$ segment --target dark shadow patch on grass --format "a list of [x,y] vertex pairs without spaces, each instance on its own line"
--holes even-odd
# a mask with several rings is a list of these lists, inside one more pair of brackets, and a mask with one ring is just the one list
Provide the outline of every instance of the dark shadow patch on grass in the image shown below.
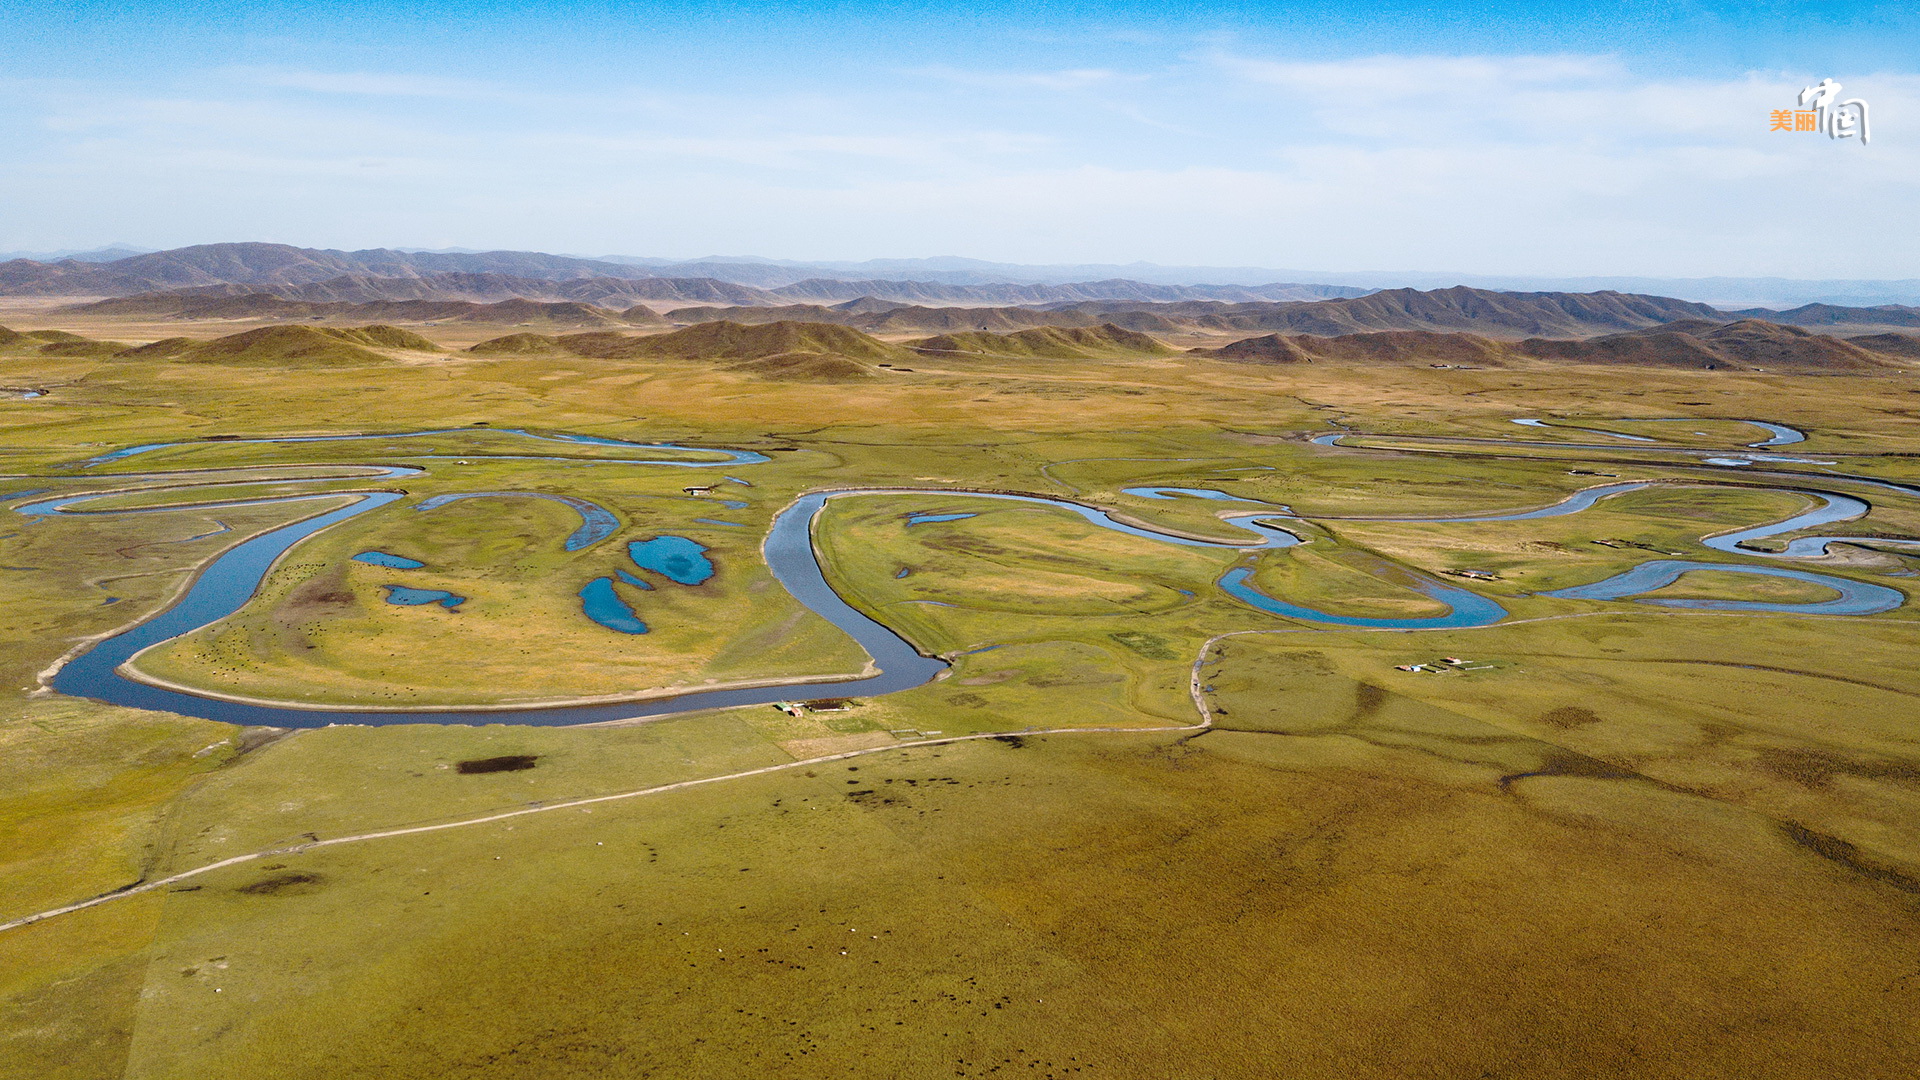
[[1857,846],[1847,841],[1815,832],[1793,823],[1781,823],[1781,832],[1789,841],[1856,874],[1912,894],[1920,894],[1920,880],[1884,866],[1878,865],[1866,858]]
[[314,892],[324,885],[325,879],[320,875],[303,872],[289,872],[274,875],[238,888],[239,892],[251,895],[301,895]]
[[1525,772],[1503,776],[1499,782],[1502,791],[1509,791],[1513,784],[1523,779],[1538,777],[1565,777],[1610,780],[1631,780],[1646,779],[1641,774],[1615,766],[1599,759],[1554,748],[1548,754],[1547,759],[1539,768]]
[[1351,718],[1354,722],[1372,718],[1389,701],[1395,696],[1389,691],[1377,686],[1364,682],[1356,682],[1355,687],[1355,707]]
[[1563,729],[1576,728],[1599,722],[1602,718],[1590,709],[1580,706],[1562,706],[1542,714],[1539,718],[1541,722]]
[[457,763],[456,769],[459,774],[474,774],[518,771],[535,768],[540,755],[505,755],[489,758],[465,760]]
[[1837,774],[1872,781],[1887,781],[1908,786],[1920,786],[1920,767],[1910,763],[1879,760],[1865,760],[1813,748],[1799,747],[1767,747],[1758,751],[1756,762],[1763,772],[1814,789],[1826,789]]

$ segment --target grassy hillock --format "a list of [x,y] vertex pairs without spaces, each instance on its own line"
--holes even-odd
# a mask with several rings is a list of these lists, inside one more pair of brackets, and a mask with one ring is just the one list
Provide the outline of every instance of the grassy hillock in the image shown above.
[[1683,367],[1713,370],[1732,368],[1763,370],[1829,371],[1871,371],[1885,366],[1886,360],[1857,345],[1800,328],[1754,319],[1721,324],[1703,320],[1681,320],[1645,329],[1575,341],[1528,339],[1517,344],[1517,350],[1531,356],[1580,362]]
[[1192,355],[1254,363],[1371,362],[1495,366],[1526,358],[1580,363],[1716,370],[1772,370],[1813,373],[1846,371],[1868,373],[1885,368],[1896,357],[1920,354],[1920,340],[1895,334],[1845,340],[1756,319],[1723,324],[1704,320],[1682,320],[1649,328],[1577,340],[1531,338],[1518,342],[1501,342],[1472,333],[1405,330],[1338,335],[1274,334],[1241,340],[1217,349],[1194,349]]
[[699,324],[665,334],[636,339],[617,354],[622,357],[653,357],[695,359],[709,358],[750,360],[800,352],[836,355],[856,360],[881,361],[912,359],[913,354],[897,346],[887,344],[849,327],[823,323],[784,321],[754,326],[721,321]]
[[426,338],[394,326],[374,325],[351,329],[293,325],[264,327],[206,341],[172,337],[118,354],[128,359],[160,359],[191,362],[296,367],[365,366],[392,362],[380,349],[437,352],[441,349]]
[[486,340],[470,347],[467,352],[475,356],[492,357],[530,356],[551,357],[569,355],[568,351],[553,336],[524,332]]
[[17,353],[27,353],[42,356],[74,359],[103,358],[117,355],[129,347],[124,343],[91,339],[60,330],[16,331],[0,325],[0,350]]
[[843,356],[819,352],[797,351],[732,364],[726,369],[778,381],[809,382],[839,382],[874,378],[874,368]]
[[782,360],[770,368],[790,369],[793,357],[834,357],[846,362],[823,367],[817,363],[800,365],[824,371],[829,367],[846,377],[863,362],[912,360],[915,354],[901,347],[890,345],[849,327],[820,323],[783,321],[753,326],[717,320],[654,336],[634,337],[610,331],[591,332],[554,337],[525,333],[483,341],[468,351],[477,355],[552,355],[556,352],[601,359],[665,359],[763,361]]
[[1896,333],[1889,333],[1856,336],[1845,339],[1851,344],[1886,356],[1906,358],[1920,358],[1920,335]]
[[1512,357],[1508,349],[1498,342],[1475,334],[1422,331],[1386,331],[1326,337],[1274,334],[1239,341],[1218,349],[1192,349],[1195,355],[1255,363],[1310,363],[1318,361],[1369,361],[1395,363],[1437,363],[1497,365]]
[[1098,326],[1083,328],[1045,327],[1004,334],[974,331],[946,334],[908,343],[908,347],[919,353],[934,356],[965,354],[1056,359],[1093,359],[1097,358],[1176,355],[1176,351],[1148,335],[1103,322]]

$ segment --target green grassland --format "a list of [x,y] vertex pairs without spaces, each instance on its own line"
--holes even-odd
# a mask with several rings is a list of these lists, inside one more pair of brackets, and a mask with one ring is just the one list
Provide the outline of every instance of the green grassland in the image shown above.
[[[562,491],[598,502],[622,518],[621,536],[580,552],[565,552],[561,543],[580,522],[575,510],[535,499],[469,499],[420,513],[401,503],[381,510],[353,529],[323,533],[291,554],[247,612],[139,657],[138,670],[161,679],[260,699],[417,706],[508,703],[625,696],[719,683],[858,673],[866,660],[849,640],[793,601],[769,576],[757,550],[777,492],[737,488],[762,504],[738,511],[680,492],[688,471],[616,465],[536,467],[475,457],[455,470],[461,490]],[[616,634],[582,618],[576,593],[591,580],[634,568],[621,540],[645,540],[657,535],[688,536],[707,547],[717,574],[694,588],[659,581],[652,591],[615,586],[651,629],[646,635]],[[389,605],[381,588],[387,584],[446,590],[468,598],[457,608]],[[351,561],[353,553],[370,549],[403,554],[428,566],[400,571]],[[712,513],[752,528],[705,525],[694,518]]]
[[[433,355],[367,342],[384,367],[0,355],[0,384],[51,391],[0,405],[0,491],[116,491],[155,471],[230,486],[118,496],[97,510],[296,492],[405,490],[407,498],[302,541],[236,616],[142,656],[139,670],[213,692],[340,703],[487,704],[857,672],[862,655],[773,583],[757,552],[768,521],[800,492],[831,487],[977,488],[1070,497],[1154,526],[1230,542],[1247,536],[1217,519],[1253,505],[1122,495],[1132,486],[1203,487],[1293,508],[1305,545],[1250,555],[1123,536],[1060,510],[948,494],[841,496],[821,514],[814,537],[831,581],[857,607],[954,665],[943,679],[837,711],[790,716],[765,706],[581,728],[416,724],[271,732],[107,706],[38,690],[37,675],[76,646],[154,611],[233,542],[335,504],[322,501],[1,521],[0,922],[236,856],[786,765],[773,773],[462,827],[278,854],[0,933],[0,1077],[1246,1077],[1910,1077],[1920,1066],[1920,755],[1913,609],[1860,618],[1686,612],[1531,595],[1612,575],[1661,552],[1726,563],[1701,537],[1799,512],[1804,497],[1750,486],[1666,486],[1623,494],[1568,518],[1453,524],[1343,519],[1526,510],[1615,479],[1781,483],[1862,495],[1873,512],[1822,532],[1920,536],[1920,501],[1786,465],[1765,479],[1581,433],[1511,425],[1530,416],[1730,450],[1760,435],[1714,418],[1756,416],[1809,430],[1791,452],[1892,481],[1920,480],[1920,425],[1905,376],[1821,377],[1521,366],[1493,371],[1314,364],[1274,368],[1163,356],[1091,360],[912,357],[909,371],[825,384],[734,369],[739,358]],[[1513,622],[1461,631],[1353,632],[1268,616],[1222,596],[1212,582],[1239,564],[1270,594],[1349,615],[1426,615],[1439,608],[1393,580],[1413,570],[1499,598]],[[620,587],[653,632],[621,636],[581,617],[575,592],[625,562],[626,541],[684,534],[708,546],[719,573],[704,586]],[[700,470],[611,464],[614,448],[520,440],[478,424],[766,452],[764,464]],[[561,549],[578,516],[544,500],[472,499],[417,513],[419,499],[474,489],[561,492],[608,506],[621,528],[583,552]],[[431,438],[269,445],[207,440],[83,470],[62,465],[152,441],[460,428]],[[1819,588],[1757,575],[1693,572],[1658,595],[1803,602]],[[1920,560],[1895,553],[1813,569],[1903,589]],[[383,583],[446,589],[469,598],[459,611],[384,604]],[[427,562],[404,572],[351,562],[371,548]],[[348,475],[367,463],[425,468],[395,481]],[[531,757],[531,768],[463,773],[460,762]],[[1364,449],[1308,445],[1333,420]],[[1210,731],[1188,694],[1196,657]],[[728,472],[754,484],[688,496]],[[919,512],[978,516],[908,526]]]

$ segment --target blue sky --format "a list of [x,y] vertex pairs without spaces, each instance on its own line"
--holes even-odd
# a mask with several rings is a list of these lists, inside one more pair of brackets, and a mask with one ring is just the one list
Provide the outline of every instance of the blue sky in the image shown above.
[[[833,259],[951,254],[1021,262],[1134,262],[1553,275],[1920,277],[1920,8],[1888,4],[830,4],[41,2],[0,11],[0,250],[261,239],[325,247],[452,246],[695,257],[714,253]],[[1767,130],[1767,113],[1824,76],[1872,105],[1873,145]]]

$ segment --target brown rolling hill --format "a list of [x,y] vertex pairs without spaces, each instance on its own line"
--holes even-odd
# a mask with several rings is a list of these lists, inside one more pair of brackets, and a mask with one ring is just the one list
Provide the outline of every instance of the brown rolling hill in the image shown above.
[[1507,293],[1461,287],[1431,291],[1391,290],[1362,297],[1316,301],[1230,303],[1215,301],[1156,303],[1087,301],[1032,307],[878,307],[876,303],[774,308],[708,307],[670,310],[668,317],[681,323],[723,317],[735,321],[777,321],[794,318],[841,323],[874,333],[987,331],[1001,333],[1042,326],[1088,327],[1108,323],[1138,331],[1219,333],[1269,331],[1327,337],[1386,330],[1476,333],[1502,339],[1542,336],[1578,337],[1648,327],[1683,318],[1724,318],[1707,305],[1659,297],[1617,293]]
[[1089,328],[1044,327],[1005,334],[969,331],[906,342],[905,346],[918,353],[934,357],[992,356],[997,357],[1053,359],[1083,359],[1152,357],[1178,355],[1177,351],[1149,336],[1108,323]]
[[[850,326],[869,333],[945,333],[979,331],[1005,333],[1046,326],[1091,327],[1109,323],[1133,330],[1174,332],[1202,329],[1193,319],[1168,317],[1153,310],[1121,310],[1101,313],[1084,311],[1077,307],[1054,309],[1015,307],[932,307],[893,304],[868,298],[831,306],[813,305],[702,307],[671,309],[666,317],[681,324],[721,320],[745,323],[792,321],[822,322]],[[1144,305],[1151,309],[1166,305]]]
[[528,332],[523,332],[486,340],[465,350],[470,354],[485,357],[553,357],[579,355],[561,344],[555,337]]
[[440,347],[425,338],[394,326],[374,325],[348,329],[302,325],[264,327],[206,341],[173,337],[119,353],[120,358],[135,360],[145,359],[256,366],[297,367],[358,367],[392,363],[391,357],[378,349],[440,353]]
[[1728,323],[1686,319],[1639,331],[1600,336],[1577,342],[1534,338],[1517,343],[1515,350],[1530,356],[1593,363],[1746,370],[1782,370],[1802,372],[1870,371],[1886,368],[1888,360],[1844,340],[1816,334],[1803,328],[1751,319]]
[[1527,359],[1610,365],[1824,374],[1886,370],[1897,354],[1813,333],[1803,328],[1752,320],[1724,323],[1701,320],[1683,320],[1644,329],[1577,340],[1537,338],[1504,342],[1473,334],[1396,331],[1329,336],[1275,334],[1239,341],[1218,349],[1193,349],[1195,355],[1252,363],[1366,362],[1493,366]]
[[841,355],[806,351],[796,351],[729,364],[725,369],[776,381],[799,382],[844,382],[876,378],[875,368]]
[[754,326],[723,321],[703,323],[672,332],[633,339],[616,354],[621,357],[661,357],[665,358],[757,360],[788,353],[818,353],[869,361],[889,361],[912,358],[913,354],[899,347],[882,342],[852,328],[831,324],[786,321]]
[[[480,356],[551,355],[555,349],[570,355],[606,359],[638,359],[649,358],[732,361],[757,366],[740,369],[788,377],[854,377],[850,363],[869,375],[868,363],[914,360],[916,353],[880,341],[851,328],[833,324],[802,322],[778,322],[756,326],[717,320],[662,334],[638,337],[609,332],[593,332],[553,337],[523,333],[481,342],[467,351]],[[818,358],[839,358],[833,364]]]
[[[1464,331],[1502,339],[1535,336],[1574,337],[1641,328],[1685,318],[1725,318],[1710,306],[1671,298],[1609,292],[1583,293],[1521,293],[1459,287],[1426,291],[1409,289],[1386,290],[1358,298],[1284,304],[1179,304],[1157,309],[1166,316],[1191,319],[1199,328],[1219,330],[1250,329],[1330,336],[1386,330]],[[1076,305],[1090,314],[1111,305]]]
[[0,325],[0,352],[49,357],[72,358],[112,358],[131,348],[125,343],[92,339],[60,330],[16,331]]
[[788,304],[777,306],[736,305],[705,305],[671,309],[663,316],[673,323],[687,325],[709,322],[724,321],[745,324],[760,324],[778,322],[806,322],[858,326],[867,320],[869,312],[839,307],[831,307],[814,304]]
[[1238,361],[1266,363],[1310,363],[1320,361],[1463,364],[1497,366],[1515,356],[1509,346],[1475,334],[1422,331],[1381,331],[1368,333],[1332,336],[1274,334],[1239,341],[1218,349],[1193,349],[1194,354]]
[[1847,342],[1860,348],[1886,356],[1908,359],[1920,359],[1920,335],[1892,333],[1847,337]]
[[767,289],[774,303],[793,301],[828,303],[866,298],[905,304],[1039,305],[1093,301],[1162,303],[1183,301],[1276,302],[1365,295],[1366,290],[1331,286],[1276,284],[1258,286],[1158,285],[1120,278],[1057,284],[998,283],[967,285],[911,280],[877,279],[855,280],[811,278]]

